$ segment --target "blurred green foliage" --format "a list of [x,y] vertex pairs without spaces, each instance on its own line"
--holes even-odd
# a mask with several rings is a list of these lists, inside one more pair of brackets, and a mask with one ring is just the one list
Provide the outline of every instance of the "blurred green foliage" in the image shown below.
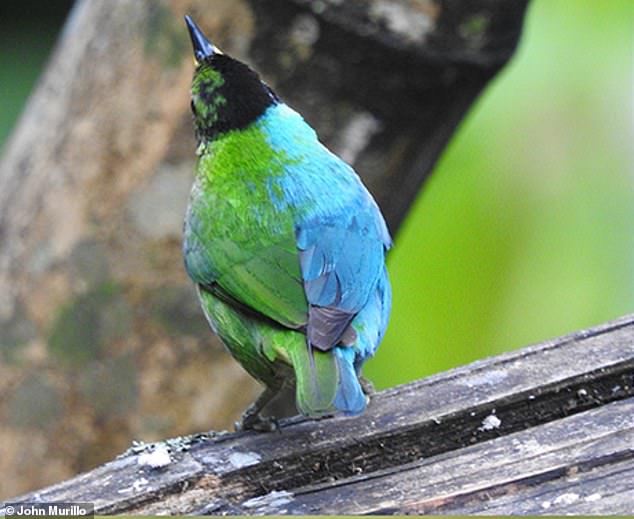
[[535,0],[530,6],[522,42],[514,59],[483,94],[453,139],[399,233],[389,263],[395,294],[391,321],[384,343],[366,371],[379,387],[390,386],[594,324],[634,311],[634,175],[632,115],[634,4],[631,0]]
[[[529,10],[524,36],[516,57],[480,98],[445,152],[430,182],[425,187],[398,236],[389,263],[394,289],[394,305],[390,327],[381,349],[366,371],[379,388],[389,386],[616,317],[634,310],[634,195],[632,109],[634,10],[632,0],[534,0]],[[0,39],[0,145],[7,136],[55,39],[56,24],[38,26],[33,18],[25,25],[2,24]]]
[[43,2],[36,0],[1,0],[0,5],[0,153],[3,144],[20,112],[53,46],[61,25],[73,0],[57,0],[53,2]]

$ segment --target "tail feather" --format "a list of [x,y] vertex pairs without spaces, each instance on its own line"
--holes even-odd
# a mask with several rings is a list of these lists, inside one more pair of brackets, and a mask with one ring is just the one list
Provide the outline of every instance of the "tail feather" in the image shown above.
[[355,362],[355,352],[353,348],[347,347],[336,347],[333,351],[336,359],[338,372],[338,384],[337,391],[334,402],[334,406],[339,410],[349,415],[355,415],[364,411],[367,404],[367,400],[359,382],[357,373],[354,366]]
[[360,385],[355,367],[355,350],[351,347],[336,347],[326,352],[313,348],[308,347],[304,341],[294,341],[293,347],[287,350],[294,369],[296,380],[296,404],[299,411],[304,415],[314,417],[330,414],[338,410],[349,415],[355,415],[363,412],[366,407],[367,399]]
[[296,406],[303,415],[317,417],[334,412],[333,403],[336,395],[338,374],[336,360],[331,352],[323,352],[306,346],[305,342],[301,344],[297,344],[289,351],[296,378]]

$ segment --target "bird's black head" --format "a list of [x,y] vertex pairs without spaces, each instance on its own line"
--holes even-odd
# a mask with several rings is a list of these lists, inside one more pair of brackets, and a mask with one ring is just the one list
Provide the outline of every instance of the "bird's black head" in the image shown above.
[[186,16],[185,20],[189,30],[197,66],[193,77],[191,93],[192,97],[191,104],[198,139],[209,142],[219,135],[234,130],[245,128],[262,115],[269,106],[279,101],[274,92],[260,80],[259,75],[243,63],[224,54],[209,41],[190,17]]

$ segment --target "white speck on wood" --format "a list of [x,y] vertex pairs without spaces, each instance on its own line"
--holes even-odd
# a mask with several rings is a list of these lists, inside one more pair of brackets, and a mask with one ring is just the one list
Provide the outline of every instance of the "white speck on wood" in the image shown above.
[[482,422],[481,427],[480,425],[479,430],[483,431],[487,431],[499,428],[502,422],[495,414],[491,414],[485,418]]
[[145,478],[136,479],[133,484],[129,487],[123,488],[117,491],[122,494],[133,492],[139,492],[145,489],[143,488],[148,485],[149,481]]
[[137,461],[139,465],[148,466],[154,469],[165,467],[172,462],[168,449],[165,445],[159,445],[154,450],[142,452],[139,456]]
[[544,509],[549,509],[551,505],[551,502],[549,501],[545,501],[541,503],[541,507]]
[[555,504],[564,504],[566,505],[571,504],[575,502],[579,499],[579,495],[575,493],[565,493],[555,498],[554,503]]
[[592,502],[600,500],[602,498],[601,494],[597,493],[594,493],[589,495],[584,498],[584,501],[588,502]]
[[236,468],[240,468],[256,464],[261,460],[261,456],[259,454],[252,452],[233,452],[229,457],[229,463]]

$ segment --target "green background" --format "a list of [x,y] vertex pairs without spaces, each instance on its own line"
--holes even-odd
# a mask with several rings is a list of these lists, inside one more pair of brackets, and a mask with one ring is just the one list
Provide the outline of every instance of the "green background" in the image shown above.
[[[634,310],[634,196],[632,106],[634,3],[630,0],[536,0],[530,5],[524,36],[516,57],[480,98],[443,155],[430,182],[425,187],[396,239],[389,263],[395,293],[391,325],[377,357],[369,363],[367,371],[378,387],[390,386],[523,345],[599,323]],[[68,1],[48,6],[34,5],[37,16],[7,17],[6,2],[0,27],[0,143],[7,137],[52,47]]]
[[634,3],[630,0],[536,0],[530,6],[521,44],[514,59],[486,90],[456,134],[399,233],[389,264],[395,294],[391,321],[385,341],[366,371],[379,387],[389,386],[608,320],[634,310],[634,194],[632,110]]

